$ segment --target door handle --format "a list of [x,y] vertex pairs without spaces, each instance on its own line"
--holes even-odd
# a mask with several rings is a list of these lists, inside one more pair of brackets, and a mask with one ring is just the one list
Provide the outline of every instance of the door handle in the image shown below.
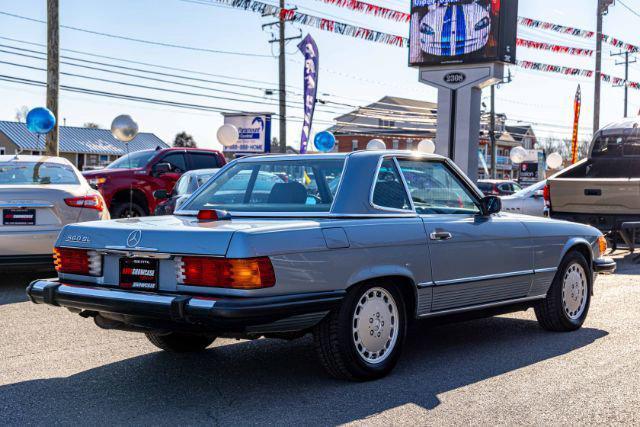
[[449,240],[453,237],[451,233],[444,231],[435,231],[430,234],[430,240],[441,241]]

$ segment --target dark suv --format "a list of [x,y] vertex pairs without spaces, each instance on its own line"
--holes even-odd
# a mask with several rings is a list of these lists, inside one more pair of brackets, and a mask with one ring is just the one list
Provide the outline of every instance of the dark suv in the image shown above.
[[227,162],[220,151],[202,149],[184,148],[166,148],[168,149],[145,150],[132,153],[113,162],[104,169],[83,173],[90,185],[99,190],[103,196],[111,213],[112,218],[136,217],[149,215],[155,211],[157,201],[152,194],[157,190],[164,190],[170,193],[176,182],[184,172],[199,169],[221,168]]

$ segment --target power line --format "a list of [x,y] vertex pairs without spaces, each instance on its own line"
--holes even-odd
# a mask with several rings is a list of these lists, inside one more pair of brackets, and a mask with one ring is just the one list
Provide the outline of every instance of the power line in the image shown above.
[[[172,48],[209,53],[220,54],[244,56],[256,57],[273,59],[272,55],[269,55],[248,52],[226,51],[190,46],[141,39],[109,33],[101,32],[79,27],[64,25],[60,25],[60,28],[64,28],[70,30],[117,39],[135,42],[149,45],[153,45]],[[0,15],[2,15],[37,23],[46,24],[47,21],[11,13],[4,11],[0,11]]]
[[618,0],[619,5],[620,4],[629,11],[633,14],[638,17],[640,17],[640,13],[633,9],[629,6],[625,4],[622,0]]

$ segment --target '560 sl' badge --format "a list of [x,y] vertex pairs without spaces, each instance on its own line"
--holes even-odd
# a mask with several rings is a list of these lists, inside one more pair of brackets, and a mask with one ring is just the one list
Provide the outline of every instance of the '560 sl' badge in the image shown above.
[[89,243],[90,241],[89,237],[84,235],[67,235],[65,238],[66,243],[67,242],[82,243]]
[[141,238],[141,231],[139,230],[135,230],[128,235],[126,245],[131,248],[136,247],[140,244]]

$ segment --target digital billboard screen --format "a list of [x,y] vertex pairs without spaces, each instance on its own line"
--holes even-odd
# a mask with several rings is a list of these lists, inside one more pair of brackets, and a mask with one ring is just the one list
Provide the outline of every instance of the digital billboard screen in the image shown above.
[[412,0],[410,32],[410,56],[409,61],[411,66],[435,66],[439,65],[496,62],[515,63],[516,54],[517,17],[518,0]]

